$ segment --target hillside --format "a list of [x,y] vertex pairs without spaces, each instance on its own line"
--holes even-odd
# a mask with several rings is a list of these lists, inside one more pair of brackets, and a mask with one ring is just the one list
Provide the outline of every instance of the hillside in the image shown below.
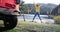
[[[42,5],[41,9],[40,13],[42,14],[46,14],[51,12],[57,5],[53,4],[48,3],[50,4],[43,4],[42,2],[43,6]],[[35,8],[33,4],[23,4],[27,7],[24,8],[28,7],[30,15],[31,14],[35,13]],[[25,13],[29,13],[26,11],[28,10],[24,11]],[[40,6],[40,3],[39,4]]]

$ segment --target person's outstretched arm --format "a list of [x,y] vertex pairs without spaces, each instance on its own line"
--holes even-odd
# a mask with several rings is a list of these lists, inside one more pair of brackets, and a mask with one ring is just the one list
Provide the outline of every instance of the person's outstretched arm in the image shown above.
[[43,6],[43,4],[42,5],[41,3],[39,7]]
[[35,8],[36,6],[35,2],[34,4],[33,2],[34,6]]

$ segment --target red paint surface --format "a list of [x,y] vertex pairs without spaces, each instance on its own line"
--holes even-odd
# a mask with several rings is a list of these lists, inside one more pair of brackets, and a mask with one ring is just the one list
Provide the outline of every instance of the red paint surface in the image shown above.
[[3,7],[16,10],[19,8],[19,4],[16,4],[16,0],[0,0],[0,6]]

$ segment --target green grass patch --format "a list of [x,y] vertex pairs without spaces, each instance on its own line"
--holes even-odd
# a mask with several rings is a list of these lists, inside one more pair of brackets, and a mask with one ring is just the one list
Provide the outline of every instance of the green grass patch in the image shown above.
[[6,32],[60,32],[60,25],[54,24],[47,24],[39,23],[29,22],[25,21],[27,22],[21,21],[19,21],[17,25],[14,29],[7,31],[3,31]]

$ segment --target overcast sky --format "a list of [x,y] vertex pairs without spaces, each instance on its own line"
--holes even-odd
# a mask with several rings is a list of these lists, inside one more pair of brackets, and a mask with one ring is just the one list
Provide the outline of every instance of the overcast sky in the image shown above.
[[33,2],[38,3],[43,3],[47,4],[48,3],[57,4],[57,6],[60,2],[60,0],[22,0],[25,1],[25,4],[30,3],[34,4],[33,3]]

